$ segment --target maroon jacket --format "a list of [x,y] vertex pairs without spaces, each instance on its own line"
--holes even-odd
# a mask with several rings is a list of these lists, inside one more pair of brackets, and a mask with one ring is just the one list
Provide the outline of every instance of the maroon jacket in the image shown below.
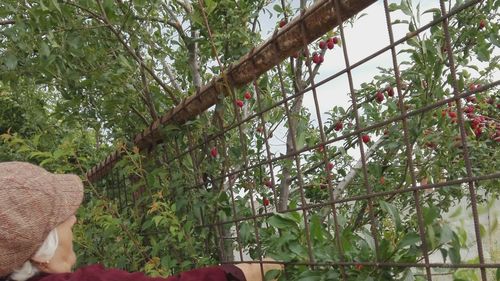
[[71,273],[53,274],[43,274],[31,278],[27,281],[246,281],[242,271],[234,265],[228,265],[208,267],[184,272],[177,275],[166,278],[154,277],[149,277],[140,272],[131,273],[117,269],[106,269],[101,265],[92,265],[83,267]]

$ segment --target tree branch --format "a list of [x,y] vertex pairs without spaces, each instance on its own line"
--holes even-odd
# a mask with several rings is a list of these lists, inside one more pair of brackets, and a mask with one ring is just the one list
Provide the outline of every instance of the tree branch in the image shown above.
[[124,46],[126,50],[136,61],[139,65],[145,69],[162,88],[170,97],[176,105],[180,102],[178,100],[174,94],[160,78],[155,74],[153,70],[146,65],[136,54],[132,48],[127,44],[121,36],[119,32],[115,29],[109,21],[105,13],[104,9],[100,0],[96,0],[101,11],[103,17],[97,17],[104,22],[111,31],[116,37],[120,43]]
[[134,113],[138,116],[139,116],[146,126],[149,126],[150,122],[145,118],[145,116],[140,113],[134,106],[130,105],[130,107]]
[[15,20],[4,20],[0,21],[0,26],[6,25],[15,24]]

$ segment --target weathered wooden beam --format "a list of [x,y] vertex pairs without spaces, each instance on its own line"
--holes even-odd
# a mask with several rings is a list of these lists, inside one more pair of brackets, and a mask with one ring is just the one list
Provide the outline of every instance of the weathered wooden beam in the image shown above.
[[[134,143],[141,151],[150,149],[164,141],[161,136],[160,131],[162,127],[168,124],[182,124],[194,118],[212,106],[216,104],[220,94],[225,96],[229,93],[223,87],[227,82],[229,87],[242,87],[291,56],[338,25],[338,16],[342,22],[350,18],[375,2],[377,0],[340,0],[340,11],[335,11],[333,1],[325,0],[317,2],[296,18],[274,33],[272,37],[253,49],[236,63],[232,65],[220,76],[204,86],[195,94],[186,98],[178,105],[170,110],[134,138]],[[87,172],[87,179],[92,182],[102,178],[122,156],[118,151],[107,157],[104,161]]]

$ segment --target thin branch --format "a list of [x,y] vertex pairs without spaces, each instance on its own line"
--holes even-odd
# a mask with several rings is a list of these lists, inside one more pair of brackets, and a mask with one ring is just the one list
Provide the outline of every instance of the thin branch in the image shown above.
[[118,40],[125,48],[128,53],[134,58],[139,65],[145,69],[162,88],[170,97],[176,105],[180,103],[169,87],[155,74],[153,70],[146,65],[136,54],[132,48],[127,44],[121,36],[119,32],[113,27],[106,15],[104,9],[100,0],[96,0],[100,8],[103,17],[98,16],[99,19],[105,23]]
[[173,20],[169,20],[165,22],[167,24],[171,26],[175,29],[176,29],[179,34],[179,35],[186,45],[188,41],[188,38],[185,32],[182,27],[182,25],[176,17],[172,10],[169,8],[167,4],[163,4],[162,7],[165,9],[169,16]]
[[146,126],[149,126],[150,124],[150,123],[146,118],[146,117],[139,112],[134,106],[130,105],[130,107],[134,113],[138,116],[139,116]]
[[177,91],[182,92],[182,90],[180,86],[175,79],[175,78],[170,67],[166,62],[167,61],[162,60],[161,63],[170,81],[170,82]]
[[[143,87],[142,92],[144,97],[146,101],[146,104],[149,110],[150,114],[153,119],[154,122],[158,119],[158,115],[156,111],[156,109],[152,100],[151,94],[148,83],[147,78],[144,67],[141,66],[140,69],[141,76],[141,80]],[[142,59],[140,54],[138,50],[137,49],[136,54],[140,59]]]
[[182,7],[185,11],[187,14],[191,14],[193,10],[192,6],[189,1],[185,0],[186,1],[175,1],[175,3],[176,3]]
[[5,25],[15,24],[16,21],[14,20],[2,20],[4,21],[0,21],[0,26]]

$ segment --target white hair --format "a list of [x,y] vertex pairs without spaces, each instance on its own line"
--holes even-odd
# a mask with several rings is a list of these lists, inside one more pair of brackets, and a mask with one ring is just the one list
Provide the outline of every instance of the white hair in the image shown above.
[[14,271],[8,278],[8,280],[20,281],[24,281],[34,276],[40,272],[40,271],[36,266],[31,260],[32,259],[39,261],[49,261],[54,255],[58,246],[59,241],[58,236],[56,229],[53,229],[48,235],[44,242],[40,247],[33,257],[29,260],[25,262],[22,266],[14,270]]

